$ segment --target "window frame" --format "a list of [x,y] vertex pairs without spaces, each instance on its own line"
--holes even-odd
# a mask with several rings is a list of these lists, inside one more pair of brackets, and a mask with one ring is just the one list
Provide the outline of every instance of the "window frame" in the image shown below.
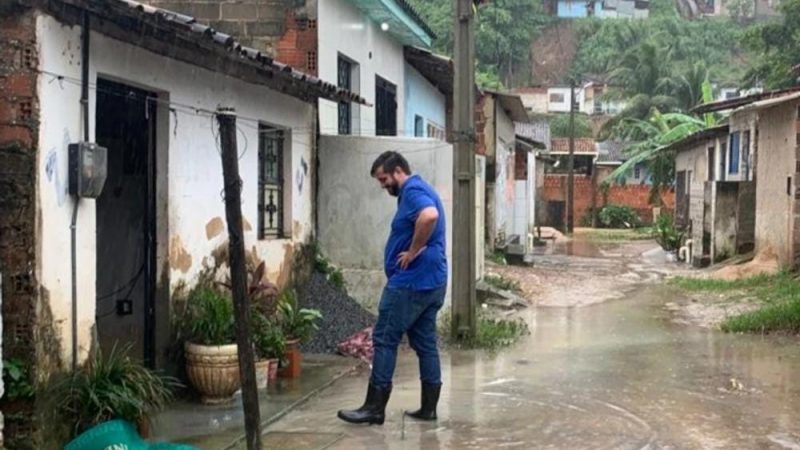
[[[286,214],[285,191],[285,158],[287,143],[286,137],[290,130],[259,122],[258,129],[259,136],[258,141],[258,215],[257,236],[258,240],[284,239],[286,236],[284,227]],[[268,150],[267,145],[272,142],[275,146],[275,160],[268,163],[274,164],[274,175],[267,176]],[[267,225],[267,214],[271,216]],[[269,205],[267,194],[270,190]],[[278,217],[272,217],[273,213]]]

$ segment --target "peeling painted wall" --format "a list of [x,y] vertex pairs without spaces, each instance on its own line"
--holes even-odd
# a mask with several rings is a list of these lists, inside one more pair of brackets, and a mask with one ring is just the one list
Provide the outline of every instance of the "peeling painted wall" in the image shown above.
[[[309,241],[312,235],[312,168],[315,126],[313,106],[262,87],[162,57],[92,32],[90,77],[93,86],[99,76],[157,92],[161,98],[174,103],[159,110],[157,138],[159,226],[163,233],[158,244],[158,263],[169,289],[184,281],[191,284],[205,264],[211,261],[213,251],[226,243],[221,162],[217,145],[217,125],[211,116],[195,109],[215,110],[219,106],[233,106],[242,118],[238,123],[238,135],[246,249],[267,262],[270,280],[284,283],[289,277],[293,244]],[[67,175],[67,144],[81,139],[80,86],[73,81],[80,79],[80,28],[64,26],[49,16],[40,16],[37,22],[42,70],[64,76],[63,80],[51,75],[43,75],[39,82],[42,116],[38,170],[39,205],[41,213],[41,284],[49,293],[53,321],[62,340],[61,349],[65,356],[71,354],[70,301],[71,295],[69,226],[73,200],[65,194]],[[258,241],[256,232],[257,212],[258,125],[256,121],[243,118],[253,118],[271,125],[289,128],[285,160],[286,239]],[[80,356],[85,358],[91,344],[95,313],[95,201],[81,199],[78,222],[78,321]],[[94,135],[96,91],[90,89],[90,134]]]

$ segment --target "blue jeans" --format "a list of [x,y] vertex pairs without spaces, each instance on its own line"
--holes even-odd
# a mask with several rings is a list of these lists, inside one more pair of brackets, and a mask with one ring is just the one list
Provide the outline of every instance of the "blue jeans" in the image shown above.
[[419,361],[420,378],[423,383],[437,385],[441,385],[441,371],[437,344],[436,317],[444,302],[446,287],[424,291],[414,291],[406,289],[396,289],[386,287],[383,292],[379,307],[379,316],[373,332],[373,341],[374,353],[371,383],[378,388],[385,388],[391,385],[396,363],[397,349],[405,332],[408,336],[410,345],[416,351]]

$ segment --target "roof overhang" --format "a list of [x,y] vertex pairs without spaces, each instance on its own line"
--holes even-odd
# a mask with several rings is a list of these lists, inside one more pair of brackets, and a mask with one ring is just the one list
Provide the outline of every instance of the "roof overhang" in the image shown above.
[[725,125],[718,126],[702,130],[694,133],[680,140],[675,142],[664,149],[674,150],[678,152],[690,149],[694,146],[705,141],[718,139],[718,138],[727,136],[729,132],[729,125],[725,124]]
[[533,151],[537,149],[541,150],[546,149],[546,145],[543,143],[527,137],[517,134],[516,136],[516,140],[518,144],[522,144],[522,146],[527,147],[528,151]]
[[162,56],[236,78],[252,84],[262,85],[281,93],[312,103],[321,98],[339,102],[352,102],[368,105],[367,101],[360,96],[274,60],[270,56],[255,49],[243,46],[233,36],[218,32],[211,27],[198,22],[192,17],[130,0],[14,0],[23,7],[38,8],[65,24],[81,26],[84,14],[88,14],[90,26],[93,31]]
[[404,49],[404,55],[409,64],[417,70],[424,77],[446,95],[452,95],[454,91],[454,75],[453,63],[451,59],[447,57],[433,53],[425,49],[417,47],[407,46]]
[[431,47],[435,34],[406,0],[349,0],[377,25],[388,24],[386,32],[405,45],[414,45],[426,47]]
[[515,94],[503,93],[498,91],[488,90],[484,90],[484,92],[498,99],[499,103],[502,108],[511,119],[512,121],[522,123],[530,123],[530,120],[523,104],[520,96]]
[[691,110],[691,113],[700,114],[737,109],[743,106],[762,101],[782,97],[800,91],[800,86],[796,86],[790,88],[766,92],[747,96],[707,103],[696,107]]
[[744,106],[739,108],[734,111],[735,113],[740,112],[744,112],[764,109],[767,108],[800,99],[800,92],[794,92],[796,93],[789,94],[782,96],[774,98],[758,101]]

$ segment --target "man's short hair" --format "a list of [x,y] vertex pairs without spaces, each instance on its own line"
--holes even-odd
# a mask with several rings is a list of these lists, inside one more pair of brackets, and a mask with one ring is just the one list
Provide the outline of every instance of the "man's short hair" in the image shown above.
[[377,157],[372,166],[370,173],[370,175],[374,177],[379,167],[380,169],[381,167],[384,173],[393,173],[398,166],[406,175],[411,175],[410,167],[408,162],[402,155],[395,151],[386,151]]

